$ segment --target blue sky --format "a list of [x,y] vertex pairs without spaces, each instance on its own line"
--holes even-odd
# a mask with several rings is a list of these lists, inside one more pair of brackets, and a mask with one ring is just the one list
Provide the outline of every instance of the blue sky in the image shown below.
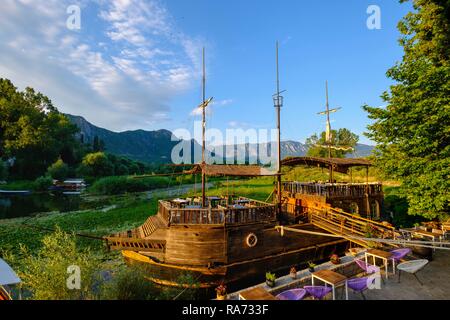
[[[397,23],[411,8],[411,3],[403,4],[390,0],[304,1],[210,0],[172,1],[142,0],[63,0],[2,0],[0,7],[0,77],[10,78],[18,87],[32,86],[49,96],[61,111],[86,117],[92,123],[116,131],[135,129],[193,129],[194,121],[201,118],[191,112],[201,101],[201,47],[205,45],[207,53],[207,96],[215,96],[215,103],[208,114],[208,126],[224,130],[228,128],[272,128],[275,124],[275,114],[271,97],[275,90],[275,41],[280,41],[281,88],[287,90],[282,113],[282,139],[302,141],[313,133],[324,130],[325,121],[316,114],[325,107],[325,79],[329,82],[330,105],[342,107],[341,111],[333,115],[332,128],[347,127],[361,136],[361,142],[370,142],[362,135],[369,121],[361,106],[365,103],[376,106],[383,105],[379,95],[392,83],[385,75],[386,70],[401,59],[402,51],[398,43]],[[81,30],[70,30],[66,27],[67,7],[75,3],[81,7]],[[374,4],[381,8],[381,30],[370,30],[366,27],[367,7]]]

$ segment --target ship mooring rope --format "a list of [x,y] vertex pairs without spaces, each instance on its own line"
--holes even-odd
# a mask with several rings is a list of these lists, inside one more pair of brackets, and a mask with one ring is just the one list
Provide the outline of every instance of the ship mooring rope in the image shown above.
[[[434,241],[425,241],[403,240],[386,239],[376,238],[371,238],[361,237],[350,235],[341,235],[324,233],[312,231],[297,229],[288,227],[280,226],[275,227],[280,233],[282,237],[285,231],[301,233],[320,236],[349,239],[370,242],[376,242],[392,244],[407,245],[407,244],[412,245],[419,247],[446,250],[450,250],[450,247],[435,246],[436,244],[445,245],[450,245],[450,242],[446,241],[432,242]],[[427,245],[431,243],[433,245]]]

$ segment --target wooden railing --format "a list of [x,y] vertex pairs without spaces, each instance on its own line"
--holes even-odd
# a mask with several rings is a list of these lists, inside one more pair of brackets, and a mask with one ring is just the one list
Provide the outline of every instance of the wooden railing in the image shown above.
[[132,251],[153,252],[157,252],[164,253],[166,246],[166,241],[162,240],[153,240],[133,238],[126,238],[108,237],[107,242],[110,249],[115,250],[128,250]]
[[[385,225],[379,222],[353,215],[331,207],[327,207],[325,208],[308,208],[310,220],[311,223],[325,229],[330,232],[337,234],[367,237],[370,232],[372,238],[396,239],[399,234],[394,227]],[[367,242],[362,240],[351,240],[361,245],[367,246]]]
[[167,216],[168,223],[172,225],[228,225],[245,224],[259,222],[268,222],[276,220],[276,214],[275,205],[269,204],[254,200],[248,200],[251,201],[242,208],[233,208],[232,206],[213,208],[200,209],[178,208],[171,207],[170,202],[164,201],[159,201],[160,213],[163,217]]
[[370,195],[377,195],[382,194],[382,183],[372,183],[366,184],[362,183],[352,184],[344,184],[340,183],[336,184],[307,183],[295,182],[283,182],[282,190],[289,193],[294,194],[298,193],[311,195],[324,196],[329,198],[338,197],[360,197],[365,196],[366,192]]

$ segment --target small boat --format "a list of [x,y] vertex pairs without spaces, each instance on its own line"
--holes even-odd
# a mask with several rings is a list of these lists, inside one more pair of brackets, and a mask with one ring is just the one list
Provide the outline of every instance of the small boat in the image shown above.
[[31,191],[29,190],[0,190],[0,195],[27,195],[31,194]]
[[12,300],[12,298],[9,292],[6,288],[6,286],[10,286],[15,285],[21,283],[21,280],[14,271],[4,260],[0,258],[0,300]]

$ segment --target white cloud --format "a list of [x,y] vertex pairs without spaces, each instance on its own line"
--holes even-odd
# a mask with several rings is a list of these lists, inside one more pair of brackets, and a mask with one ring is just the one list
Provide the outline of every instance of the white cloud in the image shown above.
[[[199,75],[201,41],[185,34],[177,29],[170,14],[158,0],[97,0],[93,1],[53,0],[2,0],[0,15],[0,77],[9,78],[21,88],[31,86],[49,96],[62,112],[81,115],[98,125],[114,130],[120,130],[142,128],[151,129],[151,125],[169,119],[170,105],[172,98],[190,88]],[[76,32],[67,29],[65,25],[68,17],[66,9],[75,2],[81,6],[81,30]],[[96,15],[101,20],[93,27],[86,17]]]

